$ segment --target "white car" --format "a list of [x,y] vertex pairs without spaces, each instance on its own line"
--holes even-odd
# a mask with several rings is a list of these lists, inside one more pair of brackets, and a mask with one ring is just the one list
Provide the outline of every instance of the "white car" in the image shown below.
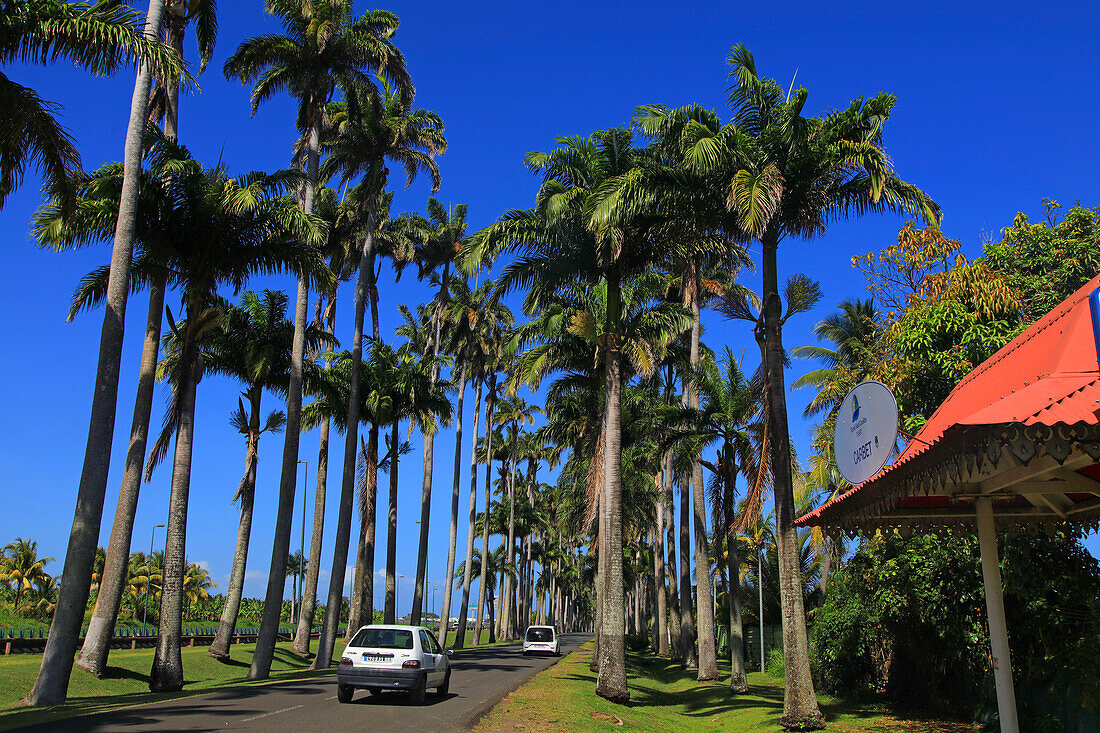
[[560,653],[559,640],[554,627],[550,626],[529,626],[523,640],[523,655],[527,655],[535,653],[549,653],[559,657]]
[[450,651],[444,653],[431,630],[426,627],[398,625],[370,625],[360,628],[343,652],[337,674],[337,696],[340,703],[350,703],[356,688],[365,688],[373,695],[385,690],[407,690],[410,694],[410,701],[418,706],[425,702],[427,688],[434,688],[438,695],[447,695],[451,673]]

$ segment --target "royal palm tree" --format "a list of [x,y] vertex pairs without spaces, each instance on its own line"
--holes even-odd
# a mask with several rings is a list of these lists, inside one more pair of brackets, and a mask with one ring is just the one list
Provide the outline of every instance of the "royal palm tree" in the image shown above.
[[884,356],[882,339],[884,331],[880,316],[872,300],[846,301],[839,304],[838,310],[816,324],[813,331],[818,340],[832,342],[833,348],[822,346],[798,346],[791,350],[791,355],[797,358],[807,358],[817,360],[822,366],[802,376],[791,385],[791,390],[809,386],[816,388],[814,397],[805,409],[804,416],[809,417],[824,413],[830,417],[852,387],[872,375]]
[[[391,41],[399,21],[393,14],[378,10],[354,18],[351,0],[267,0],[266,9],[280,19],[286,33],[262,35],[245,40],[223,66],[227,77],[237,77],[244,83],[256,82],[251,92],[252,114],[257,111],[259,104],[280,91],[287,91],[297,99],[297,128],[306,136],[305,179],[301,192],[301,208],[307,214],[312,212],[317,181],[322,128],[326,106],[338,90],[346,95],[356,86],[368,85],[371,72],[383,75],[409,99],[413,92],[402,54]],[[261,625],[249,678],[264,679],[269,674],[279,622],[290,538],[297,470],[302,373],[308,301],[308,280],[299,277],[295,311],[295,328],[287,404],[287,427],[282,466],[275,536]],[[322,654],[317,658],[327,667],[331,654],[331,635],[322,635]],[[326,617],[335,623],[335,613]]]
[[288,556],[287,565],[287,572],[291,576],[292,582],[291,615],[289,620],[293,623],[296,619],[296,614],[300,608],[299,597],[299,582],[306,569],[307,559],[305,555],[300,551],[296,551]]
[[[362,177],[354,191],[352,215],[362,222],[362,246],[357,250],[358,275],[355,293],[352,349],[353,365],[357,363],[354,355],[362,353],[363,321],[368,300],[371,304],[372,338],[379,339],[374,261],[379,251],[379,215],[388,178],[387,161],[401,165],[406,172],[406,189],[421,171],[430,176],[433,191],[439,189],[440,179],[434,156],[447,148],[441,119],[433,112],[409,107],[410,95],[400,89],[393,89],[383,80],[380,90],[367,84],[355,88],[346,102],[329,105],[333,126],[331,139],[326,139],[324,147],[327,156],[324,167],[325,176],[339,174],[343,182]],[[356,563],[358,584],[364,587],[363,595],[369,600],[374,596],[364,590],[373,582],[365,562],[374,554],[373,532],[362,523]],[[354,489],[357,422],[349,413],[342,478],[342,496]],[[398,217],[403,247],[392,241],[388,254],[395,260],[412,260],[412,236],[420,224],[415,219]],[[369,434],[368,452],[376,459],[369,466],[375,466],[378,448],[378,427],[373,424]],[[346,540],[341,535],[338,523],[337,549],[334,558],[334,573],[337,559],[346,563]],[[367,478],[368,497],[362,497],[361,520],[372,513],[364,507],[373,500],[374,480]],[[330,603],[342,590],[342,580],[332,578],[329,590]],[[322,649],[329,643],[336,626],[322,632]],[[362,612],[353,596],[352,617]],[[351,383],[354,390],[358,381],[353,377]],[[397,257],[398,248],[403,250],[403,257]],[[350,508],[347,518],[350,533]],[[355,624],[349,623],[349,634]]]
[[719,444],[717,460],[707,465],[717,479],[712,495],[715,543],[714,552],[720,564],[723,554],[726,559],[725,581],[728,587],[731,669],[730,691],[739,694],[748,691],[744,653],[743,631],[741,618],[740,563],[737,552],[737,528],[734,524],[736,497],[735,481],[739,472],[748,476],[755,466],[755,454],[750,423],[759,413],[759,384],[753,385],[744,376],[732,352],[727,347],[720,361],[704,360],[692,374],[692,381],[701,398],[697,416],[691,428],[694,441],[701,450],[715,443]]
[[179,642],[186,527],[196,386],[203,373],[202,343],[220,328],[225,308],[216,291],[225,283],[239,290],[250,276],[289,270],[325,280],[328,272],[313,243],[320,239],[316,222],[295,209],[289,199],[276,195],[287,177],[256,174],[231,179],[223,165],[207,169],[193,159],[185,148],[165,139],[153,148],[145,196],[157,202],[154,210],[165,230],[173,233],[174,251],[169,262],[173,284],[181,291],[183,321],[177,323],[169,316],[168,352],[158,371],[172,382],[173,396],[163,430],[147,461],[146,478],[166,454],[174,432],[175,443],[164,569],[164,591],[161,598],[160,629],[150,682],[152,690],[179,689],[183,682]]
[[[473,554],[477,505],[477,449],[480,438],[480,420],[482,396],[488,372],[495,367],[494,353],[504,336],[505,331],[513,326],[513,318],[509,309],[493,296],[493,284],[490,280],[471,290],[465,280],[455,282],[455,291],[446,306],[445,316],[452,334],[464,334],[473,357],[473,380],[475,384],[474,428],[470,459],[470,492],[468,530],[465,567],[472,569],[471,559]],[[459,617],[459,623],[453,646],[461,649],[464,645],[468,613],[464,610]],[[471,577],[467,575],[463,579],[460,609],[468,609]],[[491,425],[486,422],[487,435],[492,431]],[[491,388],[495,390],[495,379]]]
[[802,116],[808,93],[804,88],[786,92],[776,81],[759,76],[752,53],[739,44],[729,54],[732,84],[728,93],[733,121],[717,129],[700,129],[686,155],[692,166],[711,182],[706,188],[715,200],[724,200],[730,214],[729,231],[736,229],[758,241],[762,248],[762,310],[755,333],[763,349],[774,487],[784,635],[785,679],[783,726],[809,728],[824,726],[813,691],[802,595],[799,588],[791,457],[783,368],[782,325],[785,314],[778,283],[777,250],[783,238],[806,239],[823,235],[832,219],[873,212],[889,211],[910,213],[932,223],[939,221],[939,208],[922,190],[896,177],[883,145],[883,130],[896,99],[884,92],[869,98],[858,97],[846,107],[814,117]]
[[[515,485],[519,468],[518,463],[520,455],[521,428],[526,425],[533,424],[536,415],[544,413],[542,409],[528,403],[520,397],[516,396],[502,402],[497,408],[494,420],[497,424],[508,428],[507,439],[510,449],[508,463],[507,500],[509,509],[507,526],[506,541],[507,552],[505,558],[506,564],[517,578],[515,559],[513,555],[516,535],[515,494]],[[503,623],[503,638],[512,640],[518,632],[514,618],[514,597],[516,588],[511,579],[506,579],[502,594],[501,616]]]
[[430,359],[419,359],[409,352],[402,353],[376,341],[370,357],[371,366],[380,384],[379,395],[370,401],[376,404],[375,417],[380,424],[388,424],[390,428],[388,456],[384,462],[388,464],[389,482],[384,623],[396,623],[396,604],[397,499],[399,458],[403,447],[399,434],[400,421],[410,420],[409,432],[416,428],[434,431],[438,422],[451,419],[451,407],[444,388],[432,379],[433,364]]
[[[442,338],[443,310],[449,298],[450,267],[457,256],[467,228],[466,216],[467,206],[463,203],[449,209],[430,196],[427,205],[425,235],[416,250],[416,262],[420,280],[429,279],[438,286],[438,292],[432,302],[423,333],[423,354],[439,359]],[[434,433],[424,433],[424,459],[422,479],[421,513],[417,568],[413,594],[412,623],[417,624],[421,621],[427,566],[427,556],[431,493],[434,468]],[[440,366],[437,360],[432,379],[438,379]]]
[[[93,613],[77,663],[97,676],[104,674],[125,577],[148,436],[165,294],[165,279],[164,275],[148,279],[149,297],[145,336],[127,456],[112,529],[104,576],[105,606]],[[169,47],[182,57],[185,31],[188,25],[195,24],[200,57],[200,74],[212,55],[217,31],[215,0],[167,0],[165,4],[165,33]],[[150,103],[150,118],[164,117],[164,135],[174,141],[177,137],[181,75],[158,74]],[[152,231],[135,231],[138,240],[157,236],[155,227]]]
[[[63,571],[66,581],[61,587],[38,677],[24,701],[33,706],[64,702],[86,604],[92,563],[100,529],[113,435],[126,306],[130,285],[130,271],[143,147],[142,142],[151,79],[155,68],[160,76],[180,73],[180,59],[169,52],[170,62],[159,64],[152,58],[140,64],[135,82],[124,149],[123,182],[116,218],[110,270],[105,292],[106,310],[100,336],[99,353],[86,448]],[[0,58],[7,60],[17,54],[44,62],[62,53],[90,66],[97,64],[93,36],[118,39],[121,34],[138,42],[135,35],[110,23],[80,30],[84,43],[76,43],[73,34],[44,35],[44,28],[63,26],[76,31],[72,16],[56,25],[32,12],[25,16],[17,10],[14,17],[8,16]],[[42,109],[40,100],[28,89],[14,85],[0,74],[0,92],[7,92],[5,109],[27,118],[5,126],[5,139],[16,140],[12,148],[27,151],[60,139],[60,129],[36,113]],[[164,7],[163,0],[150,0],[142,41],[151,50],[159,33]],[[17,160],[0,160],[0,182],[26,158],[17,153]],[[64,153],[46,166],[48,179],[53,178],[68,161]],[[70,7],[57,2],[47,3],[54,15],[69,13]],[[31,3],[5,3],[5,10],[31,8]],[[28,136],[25,122],[32,122],[36,130]],[[114,4],[105,6],[109,11],[119,9]],[[67,198],[62,186],[58,199]],[[86,55],[81,48],[94,50]]]
[[[228,659],[243,592],[255,495],[259,439],[264,432],[280,432],[285,426],[285,416],[280,410],[271,411],[261,425],[261,401],[264,390],[285,392],[289,378],[293,325],[285,316],[288,299],[281,291],[264,290],[260,295],[248,290],[242,296],[240,305],[230,306],[223,313],[221,327],[203,345],[202,357],[207,372],[230,377],[245,385],[236,410],[231,417],[232,424],[246,439],[245,471],[231,502],[240,504],[241,512],[229,584],[218,630],[207,652],[216,658]],[[314,351],[334,340],[314,323],[306,331],[306,347]]]
[[[184,41],[188,26],[194,27],[199,55],[199,73],[203,72],[212,57],[218,29],[216,0],[165,0],[164,23],[164,36],[166,43],[181,58],[184,52]],[[150,102],[150,118],[157,119],[163,116],[165,134],[172,139],[178,139],[180,76],[159,75],[155,81]]]

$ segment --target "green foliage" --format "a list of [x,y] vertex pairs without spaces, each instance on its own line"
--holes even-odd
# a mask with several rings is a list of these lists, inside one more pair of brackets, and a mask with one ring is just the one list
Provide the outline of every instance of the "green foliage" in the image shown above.
[[785,675],[785,660],[784,653],[782,648],[774,648],[767,654],[766,661],[766,673],[774,677],[783,678]]
[[[964,716],[988,717],[996,703],[979,692],[988,685],[989,664],[985,606],[978,550],[974,538],[922,536],[906,540],[892,533],[872,540],[830,579],[829,592],[814,621],[812,637],[818,659],[818,675],[823,689],[832,693],[882,694],[897,703]],[[1002,571],[1013,664],[1018,688],[1032,693],[1019,696],[1022,721],[1045,715],[1038,711],[1073,685],[1084,705],[1094,705],[1100,685],[1100,637],[1097,633],[1100,568],[1076,540],[1064,536],[1040,537],[1021,536],[1002,540]]]
[[1100,207],[1086,208],[1076,203],[1059,222],[1058,213],[1062,206],[1053,200],[1043,199],[1048,221],[1032,223],[1024,213],[1018,213],[1011,226],[1002,229],[1002,241],[985,244],[984,259],[991,268],[1005,274],[1011,286],[1021,298],[1023,320],[1028,323],[1038,320],[1100,271]]

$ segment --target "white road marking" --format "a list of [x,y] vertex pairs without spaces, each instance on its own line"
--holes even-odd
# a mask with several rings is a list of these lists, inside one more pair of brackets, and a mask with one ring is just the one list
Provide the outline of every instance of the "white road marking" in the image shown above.
[[302,704],[274,711],[269,712],[242,720],[241,722],[248,722],[264,718],[297,709],[304,707]]

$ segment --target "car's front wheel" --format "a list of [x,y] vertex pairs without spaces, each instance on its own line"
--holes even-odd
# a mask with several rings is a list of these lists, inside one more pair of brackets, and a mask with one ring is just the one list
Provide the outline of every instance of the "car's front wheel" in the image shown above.
[[350,703],[354,694],[354,688],[348,685],[338,685],[337,692],[337,698],[340,703]]
[[415,688],[410,691],[410,703],[417,706],[424,705],[426,698],[426,676],[421,676],[421,677]]
[[440,696],[444,696],[448,694],[449,690],[449,683],[451,675],[451,671],[449,668],[446,673],[442,684],[436,688],[436,693]]

